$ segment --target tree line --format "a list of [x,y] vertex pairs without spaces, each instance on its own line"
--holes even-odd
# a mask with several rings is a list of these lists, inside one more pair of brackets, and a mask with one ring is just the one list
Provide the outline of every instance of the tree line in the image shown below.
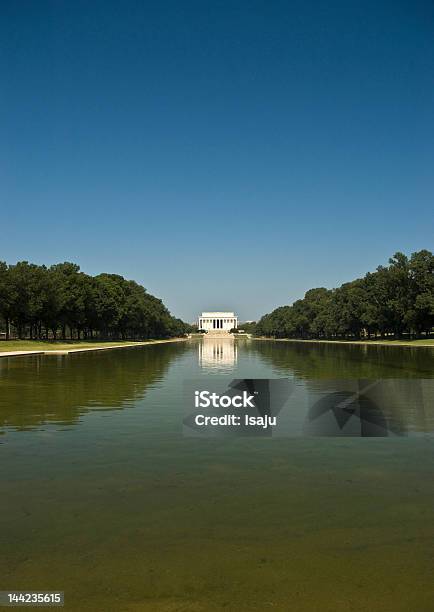
[[393,335],[397,339],[406,334],[412,337],[419,337],[424,334],[429,335],[432,331],[434,324],[434,256],[430,251],[420,250],[409,257],[398,251],[389,261],[387,266],[379,266],[374,273],[367,273],[364,277],[345,283],[336,289],[314,288],[307,291],[304,297],[290,305],[280,307],[262,317],[255,327],[255,334],[279,338],[320,339],[340,339],[385,336]]
[[0,313],[7,340],[11,333],[21,339],[89,339],[93,338],[116,339],[138,339],[172,337],[182,335],[191,330],[189,325],[172,316],[161,300],[148,293],[144,287],[119,275],[104,273],[94,276],[83,273],[78,265],[69,262],[61,263],[46,267],[22,261],[10,266],[0,260]]

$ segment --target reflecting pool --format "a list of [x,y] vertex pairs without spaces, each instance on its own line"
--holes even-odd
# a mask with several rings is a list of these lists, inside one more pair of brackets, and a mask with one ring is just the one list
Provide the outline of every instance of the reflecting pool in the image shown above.
[[[431,611],[434,607],[432,576],[434,569],[434,410],[431,392],[434,375],[434,350],[422,348],[312,344],[241,339],[227,342],[212,338],[122,350],[0,359],[0,589],[65,591],[65,610],[121,611],[286,610],[327,611],[356,610]],[[401,387],[393,387],[397,399],[391,416],[407,435],[376,437],[303,435],[299,436],[192,438],[182,436],[182,390],[185,378],[223,376],[243,379],[288,377],[300,394],[333,391],[337,380],[400,380]]]

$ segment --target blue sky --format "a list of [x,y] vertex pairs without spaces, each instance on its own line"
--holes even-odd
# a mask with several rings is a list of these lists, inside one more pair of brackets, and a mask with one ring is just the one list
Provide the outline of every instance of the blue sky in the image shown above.
[[201,309],[235,309],[242,319],[251,319],[302,296],[312,286],[335,286],[373,269],[399,249],[407,253],[424,248],[433,249],[434,136],[434,4],[427,0],[306,1],[120,2],[42,1],[2,3],[0,66],[2,71],[0,162],[1,231],[0,258],[12,263],[22,259],[49,264],[65,260],[77,262],[86,273],[114,272],[141,282],[150,292],[162,298],[174,314],[191,321]]

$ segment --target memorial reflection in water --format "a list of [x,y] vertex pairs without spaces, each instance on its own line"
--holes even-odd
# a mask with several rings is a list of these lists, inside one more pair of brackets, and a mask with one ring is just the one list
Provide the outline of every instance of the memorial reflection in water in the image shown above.
[[237,343],[233,337],[229,336],[230,337],[212,338],[204,337],[202,341],[198,345],[198,358],[200,367],[212,370],[229,369],[235,366],[237,362]]

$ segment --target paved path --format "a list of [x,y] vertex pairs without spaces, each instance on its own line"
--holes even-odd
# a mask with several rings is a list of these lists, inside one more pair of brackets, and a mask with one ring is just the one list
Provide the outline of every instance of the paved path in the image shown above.
[[9,357],[26,355],[43,354],[46,352],[42,351],[38,350],[40,351],[8,351],[0,352],[0,357]]
[[187,338],[174,338],[172,339],[155,340],[151,341],[136,342],[129,344],[123,344],[119,345],[87,347],[66,349],[40,350],[18,351],[8,351],[0,352],[0,357],[10,357],[41,354],[44,355],[67,355],[67,354],[93,351],[108,350],[113,349],[134,348],[148,345],[152,345],[161,343],[178,342],[187,340]]

